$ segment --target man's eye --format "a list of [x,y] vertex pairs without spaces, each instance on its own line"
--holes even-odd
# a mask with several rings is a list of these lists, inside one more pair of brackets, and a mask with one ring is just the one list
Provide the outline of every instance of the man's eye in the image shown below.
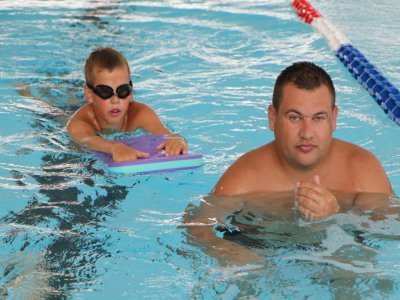
[[300,117],[296,115],[291,115],[288,117],[291,122],[296,122],[300,120]]
[[326,120],[326,116],[324,116],[320,115],[322,116],[316,116],[312,119],[315,119],[313,120],[317,122],[321,122],[325,120]]

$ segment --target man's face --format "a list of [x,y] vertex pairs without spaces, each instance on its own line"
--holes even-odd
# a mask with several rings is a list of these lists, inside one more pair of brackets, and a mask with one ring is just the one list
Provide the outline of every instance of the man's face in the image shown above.
[[332,109],[332,96],[325,84],[313,90],[298,89],[294,84],[290,83],[284,86],[283,90],[282,97],[278,111],[271,105],[268,109],[269,121],[269,128],[274,131],[278,154],[282,161],[282,163],[301,170],[308,170],[317,166],[325,157],[328,152],[332,138],[332,132],[336,129],[337,107]]

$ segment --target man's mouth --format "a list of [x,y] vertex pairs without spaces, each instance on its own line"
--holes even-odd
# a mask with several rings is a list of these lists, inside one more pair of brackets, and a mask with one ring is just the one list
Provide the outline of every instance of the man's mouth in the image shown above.
[[300,144],[302,145],[298,145],[296,148],[300,150],[300,151],[304,153],[308,153],[312,151],[316,146],[312,144]]

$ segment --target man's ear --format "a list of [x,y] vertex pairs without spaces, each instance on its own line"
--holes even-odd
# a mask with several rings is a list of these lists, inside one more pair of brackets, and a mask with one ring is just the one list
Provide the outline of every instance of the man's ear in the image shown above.
[[86,84],[84,87],[84,95],[86,99],[89,103],[93,103],[94,99],[93,101],[93,93]]
[[338,107],[336,104],[334,108],[333,107],[332,116],[332,131],[335,131],[337,126],[337,119],[338,111]]
[[268,112],[269,128],[272,131],[274,131],[275,128],[276,114],[277,113],[273,105],[269,105],[268,108]]

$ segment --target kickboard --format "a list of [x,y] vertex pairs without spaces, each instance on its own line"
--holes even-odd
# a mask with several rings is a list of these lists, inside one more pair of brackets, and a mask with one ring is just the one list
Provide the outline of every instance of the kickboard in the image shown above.
[[140,151],[146,152],[150,154],[150,158],[144,158],[133,161],[123,162],[114,162],[111,155],[109,154],[98,152],[93,153],[106,164],[111,172],[116,173],[145,174],[163,172],[168,172],[196,168],[200,167],[203,163],[201,154],[183,154],[176,156],[165,156],[164,152],[157,151],[157,146],[167,140],[166,135],[156,134],[145,134],[145,135],[118,140],[128,146]]

